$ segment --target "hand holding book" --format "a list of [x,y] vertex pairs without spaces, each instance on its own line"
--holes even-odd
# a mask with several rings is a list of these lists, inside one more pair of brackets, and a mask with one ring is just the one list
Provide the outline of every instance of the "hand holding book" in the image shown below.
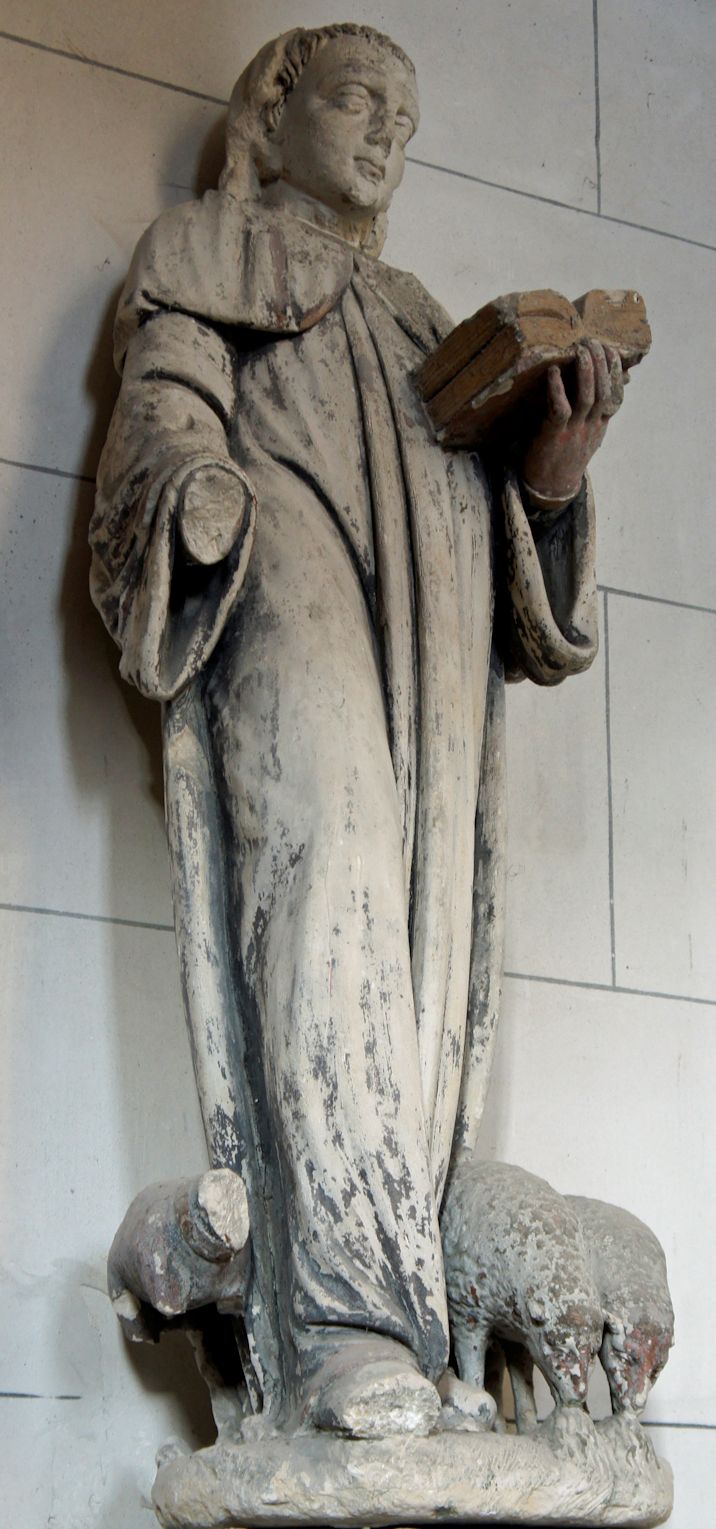
[[620,406],[629,369],[645,356],[652,342],[643,299],[634,291],[591,291],[573,303],[554,291],[513,293],[489,303],[454,329],[415,374],[415,382],[437,437],[448,448],[477,448],[513,458],[530,489],[535,507],[549,510],[567,503],[576,493],[589,460],[602,441],[609,418]]
[[589,462],[603,440],[609,420],[623,402],[625,377],[618,350],[591,339],[578,349],[575,359],[575,381],[573,402],[569,399],[560,368],[554,363],[547,371],[546,410],[542,421],[526,448],[521,465],[523,484],[536,509],[556,509],[570,502],[576,495]]

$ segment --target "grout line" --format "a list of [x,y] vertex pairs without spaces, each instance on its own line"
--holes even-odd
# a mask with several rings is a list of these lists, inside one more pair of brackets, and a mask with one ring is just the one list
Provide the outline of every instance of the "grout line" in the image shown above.
[[659,1420],[655,1421],[641,1419],[641,1426],[645,1428],[686,1429],[705,1431],[712,1431],[716,1430],[716,1424],[705,1423],[701,1422],[671,1422]]
[[221,106],[225,108],[228,104],[225,99],[216,97],[151,76],[114,65],[74,52],[36,41],[4,30],[0,30],[0,39],[8,41],[72,61],[155,86],[166,90]]
[[[707,1006],[716,1006],[716,999],[678,993],[644,989],[622,985],[506,970],[502,973],[506,979],[539,983],[634,996],[640,996]],[[70,910],[64,910],[40,906],[0,902],[0,911],[6,911],[53,917],[173,933],[174,925]]]
[[[716,251],[716,245],[620,217],[602,213],[600,207],[600,186],[597,190],[598,206],[596,210],[578,206],[561,200],[500,183],[474,174],[407,155],[408,162],[494,189],[586,216],[597,217],[604,221],[710,251]],[[1,29],[0,39],[64,58],[68,60],[142,82],[176,93],[211,103],[225,108],[229,105],[227,99],[213,96],[151,76],[110,64],[78,53],[48,45]]]
[[563,986],[629,996],[639,996],[695,1005],[716,1007],[716,998],[712,998],[653,990],[644,989],[617,984],[597,982],[507,970],[502,974],[507,979]]
[[[716,1424],[683,1422],[671,1422],[663,1420],[650,1421],[640,1418],[639,1422],[642,1428],[685,1429],[709,1431],[716,1431]],[[514,1416],[507,1414],[504,1421],[515,1426],[516,1420]]]
[[94,485],[97,480],[93,477],[37,464],[0,457],[0,465],[6,465],[47,475],[54,476],[88,484]]
[[[620,588],[603,584],[597,584],[598,591],[607,594],[654,603],[662,604],[675,608],[716,615],[716,608],[689,602],[675,600],[668,597]],[[45,475],[62,478],[91,485],[96,485],[96,477],[75,473],[49,466],[7,458],[0,456],[0,466],[4,465]]]
[[593,29],[594,75],[595,121],[595,148],[597,191],[597,214],[601,216],[602,208],[601,138],[600,82],[599,67],[599,39],[598,0],[593,0]]
[[716,607],[710,607],[703,605],[671,599],[666,597],[628,590],[600,584],[596,587],[606,594],[610,594],[650,602],[663,604],[677,608],[709,614],[716,615]]
[[11,911],[51,917],[64,918],[166,932],[174,932],[174,925],[84,912],[58,909],[48,907],[0,902],[0,911]]
[[[532,973],[505,970],[503,974],[506,979],[539,983],[632,996],[640,996],[712,1007],[716,1006],[716,999],[697,996],[604,983]],[[62,910],[47,907],[0,902],[0,911],[27,913],[34,915],[62,918],[126,927],[173,933],[174,925],[68,910]]]
[[494,189],[578,214],[598,219],[602,222],[614,224],[679,242],[694,247],[716,252],[716,245],[691,238],[613,215],[601,213],[593,209],[578,206],[561,200],[494,181],[469,172],[440,165],[409,155],[405,159],[410,163]]
[[581,213],[595,218],[599,216],[596,210],[579,207],[565,201],[538,193],[525,190],[489,179],[467,171],[440,165],[411,155],[406,155],[407,162],[477,184],[568,211]]
[[616,989],[617,983],[615,913],[614,858],[614,831],[613,808],[611,723],[610,696],[610,657],[609,650],[608,593],[604,590],[604,614],[603,623],[605,666],[605,711],[606,733],[607,785],[608,862],[611,961],[612,987]]

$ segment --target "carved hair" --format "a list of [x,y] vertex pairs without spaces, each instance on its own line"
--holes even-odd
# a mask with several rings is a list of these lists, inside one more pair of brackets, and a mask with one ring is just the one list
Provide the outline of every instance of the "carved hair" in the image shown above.
[[[386,35],[369,26],[358,23],[337,23],[314,29],[296,28],[265,44],[234,85],[228,109],[225,164],[219,182],[220,189],[240,199],[259,199],[263,185],[277,178],[270,153],[270,140],[277,130],[286,101],[306,66],[324,44],[338,37],[356,38],[374,44],[391,53],[414,76],[414,66],[405,52]],[[386,219],[380,215],[368,240],[375,253],[383,243]]]

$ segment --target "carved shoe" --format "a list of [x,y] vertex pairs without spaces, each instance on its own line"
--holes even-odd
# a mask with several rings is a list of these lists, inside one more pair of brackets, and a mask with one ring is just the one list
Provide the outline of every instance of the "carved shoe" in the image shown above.
[[441,1402],[436,1387],[414,1367],[398,1360],[386,1359],[366,1363],[336,1376],[315,1391],[303,1416],[316,1428],[363,1439],[376,1439],[403,1433],[426,1436],[437,1423],[441,1410]]

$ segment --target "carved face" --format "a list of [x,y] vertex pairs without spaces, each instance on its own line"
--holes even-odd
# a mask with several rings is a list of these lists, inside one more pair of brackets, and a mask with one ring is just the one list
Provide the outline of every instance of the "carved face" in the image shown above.
[[667,1361],[673,1337],[673,1332],[647,1322],[626,1332],[621,1324],[615,1324],[606,1330],[600,1357],[609,1381],[616,1410],[640,1413],[644,1408],[651,1389]]
[[578,1302],[549,1312],[544,1316],[532,1315],[527,1340],[529,1351],[550,1385],[563,1403],[581,1403],[586,1399],[591,1366],[599,1351],[602,1340],[604,1320],[600,1304],[585,1291]]
[[350,36],[327,41],[303,71],[288,98],[273,142],[280,157],[282,178],[339,213],[362,212],[373,214],[384,212],[402,178],[406,145],[418,123],[418,108],[413,75],[394,54],[377,44]]

